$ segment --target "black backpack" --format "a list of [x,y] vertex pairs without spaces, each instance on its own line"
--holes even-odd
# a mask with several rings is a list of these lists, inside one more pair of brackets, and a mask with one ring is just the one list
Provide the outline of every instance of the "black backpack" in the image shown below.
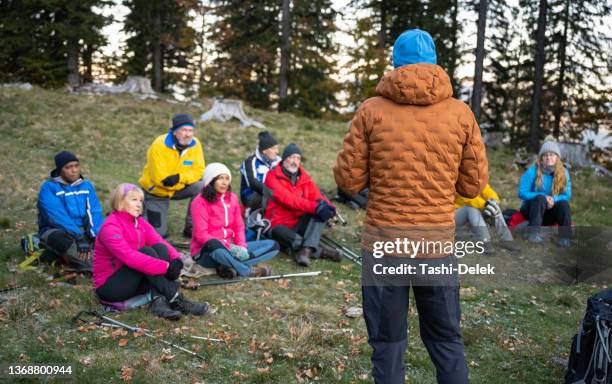
[[579,329],[573,340],[565,380],[565,384],[612,384],[612,289],[599,292],[588,299],[586,312]]

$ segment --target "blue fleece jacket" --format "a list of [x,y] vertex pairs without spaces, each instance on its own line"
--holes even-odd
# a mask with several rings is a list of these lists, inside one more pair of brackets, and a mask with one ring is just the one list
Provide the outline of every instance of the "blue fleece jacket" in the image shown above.
[[555,203],[563,200],[568,201],[571,199],[571,181],[569,172],[564,169],[566,173],[566,188],[564,192],[557,195],[552,195],[552,188],[554,177],[554,173],[552,174],[543,173],[542,178],[542,188],[537,188],[536,184],[537,170],[537,166],[533,164],[521,177],[521,178],[518,190],[518,197],[523,200],[523,204],[527,201],[535,198],[540,195],[545,196],[552,196]]
[[38,217],[39,235],[51,228],[63,229],[75,236],[82,236],[86,235],[92,239],[96,237],[104,220],[102,208],[92,183],[81,178],[74,183],[68,184],[59,176],[52,177],[42,184],[39,194],[38,203]]

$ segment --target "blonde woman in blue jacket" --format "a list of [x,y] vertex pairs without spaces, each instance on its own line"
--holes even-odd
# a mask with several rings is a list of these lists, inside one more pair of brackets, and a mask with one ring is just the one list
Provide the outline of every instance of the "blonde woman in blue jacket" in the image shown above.
[[571,182],[569,172],[565,169],[561,160],[560,148],[556,142],[548,141],[542,145],[535,163],[522,175],[519,186],[518,195],[523,201],[520,211],[523,216],[529,220],[528,241],[535,243],[540,243],[544,241],[538,229],[543,225],[559,224],[559,237],[558,244],[563,247],[569,247],[571,243],[571,211],[569,203],[571,196]]

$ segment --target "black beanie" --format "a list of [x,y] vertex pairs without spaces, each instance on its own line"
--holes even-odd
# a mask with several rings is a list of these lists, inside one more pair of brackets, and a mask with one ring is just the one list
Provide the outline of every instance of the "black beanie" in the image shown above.
[[172,126],[171,130],[173,131],[183,126],[188,126],[195,127],[195,124],[193,119],[190,115],[186,114],[176,114],[172,119]]
[[59,175],[61,170],[64,166],[70,162],[75,161],[79,161],[77,157],[72,153],[67,151],[63,151],[57,154],[56,154],[54,159],[55,161],[56,168],[55,169],[55,175]]
[[291,156],[295,154],[300,154],[301,156],[301,152],[299,148],[296,144],[292,143],[289,143],[285,148],[282,155],[283,162],[286,158]]
[[258,134],[259,143],[259,147],[258,148],[260,152],[272,147],[278,144],[277,140],[267,131],[263,131]]

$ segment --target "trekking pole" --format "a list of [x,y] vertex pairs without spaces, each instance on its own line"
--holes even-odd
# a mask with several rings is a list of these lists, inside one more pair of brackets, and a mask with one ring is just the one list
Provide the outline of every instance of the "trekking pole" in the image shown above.
[[142,328],[131,326],[109,317],[101,314],[96,311],[89,311],[85,310],[78,313],[72,320],[74,322],[81,321],[85,322],[87,321],[81,318],[83,314],[86,314],[98,318],[100,321],[105,320],[109,323],[119,326],[133,332],[142,332],[146,336],[163,343],[169,346],[189,354],[192,356],[204,361],[206,359],[195,352],[182,347],[165,340],[157,337],[151,333],[143,330]]
[[2,294],[10,292],[14,290],[23,289],[27,288],[26,287],[18,286],[12,286],[14,287],[9,287],[1,289],[0,290],[0,294]]
[[325,235],[321,235],[321,240],[328,245],[337,248],[342,252],[343,256],[358,265],[362,266],[361,257],[359,256],[347,247],[339,243],[333,239]]
[[220,279],[201,282],[196,284],[195,287],[206,286],[223,285],[234,284],[251,281],[272,280],[288,278],[297,277],[311,277],[320,275],[323,271],[314,271],[312,272],[296,273],[288,274],[274,275],[262,277],[252,277],[233,279]]

